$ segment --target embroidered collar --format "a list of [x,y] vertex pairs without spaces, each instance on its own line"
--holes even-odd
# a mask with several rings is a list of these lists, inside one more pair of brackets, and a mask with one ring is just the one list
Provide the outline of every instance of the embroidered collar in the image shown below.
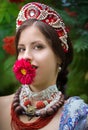
[[35,92],[31,91],[30,87],[27,85],[22,85],[22,87],[21,92],[19,96],[20,100],[20,104],[25,110],[24,103],[25,98],[26,99],[31,99],[29,100],[34,101],[43,100],[50,99],[53,100],[51,98],[53,97],[51,95],[60,91],[58,90],[56,85],[49,86],[49,87],[44,90],[43,90],[40,92]]

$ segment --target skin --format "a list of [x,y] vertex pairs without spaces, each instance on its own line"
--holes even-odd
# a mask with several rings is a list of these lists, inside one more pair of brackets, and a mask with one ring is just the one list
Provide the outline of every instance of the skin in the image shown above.
[[[24,58],[30,60],[32,65],[37,67],[36,71],[36,75],[34,79],[34,81],[30,86],[31,90],[37,92],[38,92],[46,88],[51,85],[53,85],[56,83],[58,64],[62,63],[60,62],[62,61],[58,58],[56,56],[52,50],[52,49],[49,45],[47,40],[44,36],[39,30],[38,28],[33,25],[33,26],[27,28],[23,31],[22,32],[19,40],[18,47],[18,51],[19,51],[18,55],[18,59]],[[0,98],[0,130],[11,130],[10,121],[11,123],[11,117],[10,113],[11,105],[13,98],[14,94],[9,96],[3,97]],[[52,129],[58,130],[59,126],[60,119],[62,110],[64,108],[60,108],[57,113],[48,125],[42,128],[41,130],[54,130]],[[29,122],[27,117],[23,116],[22,115],[21,120],[24,122]],[[36,120],[36,118],[33,118],[31,121],[31,122]]]
[[36,76],[33,83],[30,86],[33,92],[34,91],[40,91],[46,88],[51,85],[55,84],[56,82],[57,74],[58,70],[57,72],[58,62],[60,65],[60,60],[58,60],[58,59],[52,50],[47,40],[44,36],[39,30],[36,26],[33,26],[29,27],[22,32],[19,40],[18,47],[18,59],[25,58],[25,59],[29,59],[31,62],[31,64],[37,67],[36,72]]

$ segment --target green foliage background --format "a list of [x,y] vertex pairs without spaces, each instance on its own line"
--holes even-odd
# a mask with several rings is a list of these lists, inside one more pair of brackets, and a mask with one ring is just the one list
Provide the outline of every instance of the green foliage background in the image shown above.
[[[74,50],[74,58],[72,64],[69,66],[70,72],[68,76],[67,91],[66,91],[68,96],[78,95],[79,96],[85,100],[87,103],[88,101],[88,1],[86,0],[82,1],[84,0],[35,0],[36,3],[37,1],[49,5],[57,10],[60,14],[64,20],[64,23],[65,21],[67,27],[71,29],[70,30],[69,34],[71,38],[73,44]],[[12,69],[13,64],[15,60],[15,56],[12,56],[4,51],[2,47],[3,45],[3,38],[7,37],[5,36],[10,36],[15,35],[15,23],[17,15],[22,5],[32,1],[33,0],[24,0],[24,2],[12,3],[11,4],[10,0],[1,0],[0,3],[0,96],[11,94],[13,93],[18,86],[19,84],[16,80],[13,74]]]

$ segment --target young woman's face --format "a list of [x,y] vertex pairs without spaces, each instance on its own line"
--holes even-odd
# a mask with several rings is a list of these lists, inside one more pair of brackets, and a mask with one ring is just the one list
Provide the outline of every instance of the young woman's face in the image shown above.
[[57,65],[58,61],[56,56],[52,50],[45,37],[40,31],[37,27],[33,26],[32,26],[30,27],[29,27],[22,31],[22,33],[21,33],[18,45],[18,59],[19,59],[23,58],[28,59],[30,60],[32,65],[36,67],[36,75],[34,81],[32,85],[41,86],[46,86],[46,87],[50,85],[52,85],[56,83],[57,71]]

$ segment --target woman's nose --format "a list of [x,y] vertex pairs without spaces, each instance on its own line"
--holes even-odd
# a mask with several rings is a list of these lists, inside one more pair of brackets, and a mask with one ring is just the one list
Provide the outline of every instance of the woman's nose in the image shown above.
[[26,51],[23,58],[31,61],[32,60],[32,56],[31,52],[27,51]]

